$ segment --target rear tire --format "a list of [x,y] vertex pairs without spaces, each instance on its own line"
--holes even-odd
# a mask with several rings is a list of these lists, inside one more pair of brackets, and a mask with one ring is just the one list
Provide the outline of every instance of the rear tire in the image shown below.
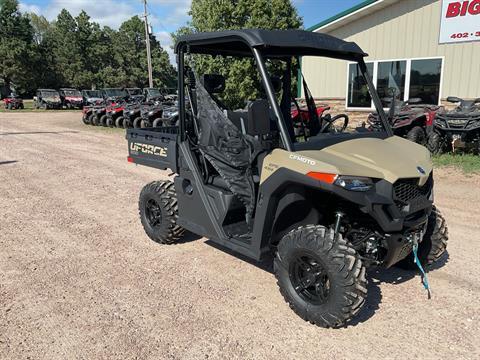
[[442,153],[443,148],[441,135],[434,131],[432,131],[427,140],[427,147],[433,155],[437,155]]
[[407,133],[406,138],[411,141],[422,145],[425,145],[426,141],[426,137],[425,132],[420,126],[415,126]]
[[89,118],[86,114],[82,116],[82,120],[85,125],[89,125],[90,124],[89,119]]
[[112,127],[110,128],[114,127],[114,122],[112,118],[111,117],[107,117],[106,122],[106,126],[108,127]]
[[23,110],[24,108],[24,104],[23,103],[19,105],[19,108]]
[[183,235],[184,229],[177,224],[178,212],[177,198],[173,182],[169,181],[156,181],[147,185],[142,189],[139,200],[139,211],[141,222],[146,233],[153,241],[163,244],[172,244],[177,242]]
[[[439,259],[446,251],[448,240],[448,229],[446,221],[440,211],[433,205],[432,211],[428,219],[428,223],[426,231],[422,241],[418,247],[418,257],[422,266],[427,266],[432,264]],[[407,257],[399,262],[398,266],[404,269],[411,270],[415,270],[419,268],[413,261],[413,255],[410,253]]]
[[123,128],[124,119],[121,115],[120,117],[116,119],[115,123],[115,127],[119,128]]
[[274,263],[274,269],[280,291],[286,301],[295,312],[303,319],[319,326],[336,328],[342,326],[359,312],[363,305],[367,294],[367,281],[365,275],[366,270],[355,250],[339,235],[335,238],[334,230],[318,225],[306,225],[293,230],[286,234],[279,243],[278,250]]

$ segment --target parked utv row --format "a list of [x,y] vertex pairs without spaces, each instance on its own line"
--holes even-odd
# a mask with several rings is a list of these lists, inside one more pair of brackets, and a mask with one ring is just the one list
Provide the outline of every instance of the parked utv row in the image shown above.
[[174,125],[178,119],[178,112],[171,94],[167,100],[165,95],[159,89],[153,88],[147,88],[143,89],[135,88],[119,89],[121,88],[104,89],[99,93],[89,92],[87,100],[87,105],[83,107],[83,122],[88,125],[124,128],[138,128],[155,127],[163,125]]
[[[468,101],[457,97],[448,97],[447,102],[458,104],[456,108],[450,111],[441,106],[421,104],[421,99],[414,98],[404,102],[392,101],[388,117],[395,135],[400,136],[427,147],[433,155],[445,152],[469,151],[480,155],[480,98]],[[368,120],[368,129],[373,131],[381,129],[381,124],[377,113],[370,113]]]

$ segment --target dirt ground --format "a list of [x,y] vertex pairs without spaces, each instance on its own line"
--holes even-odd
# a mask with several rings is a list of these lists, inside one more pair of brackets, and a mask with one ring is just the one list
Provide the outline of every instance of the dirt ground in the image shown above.
[[320,329],[301,320],[286,305],[278,291],[274,277],[269,271],[237,258],[191,236],[181,244],[170,246],[157,245],[146,237],[138,219],[137,200],[142,186],[153,180],[167,177],[168,173],[129,164],[126,160],[127,148],[123,131],[81,125],[80,113],[0,113],[0,359],[87,359],[102,358],[203,359],[332,358],[413,359],[478,359],[480,355],[480,287],[478,274],[480,258],[480,225],[479,221],[480,177],[466,177],[453,170],[436,169],[436,202],[445,214],[450,230],[448,256],[429,274],[433,298],[428,300],[417,274],[394,269],[369,272],[369,298],[359,317],[346,328],[335,330]]

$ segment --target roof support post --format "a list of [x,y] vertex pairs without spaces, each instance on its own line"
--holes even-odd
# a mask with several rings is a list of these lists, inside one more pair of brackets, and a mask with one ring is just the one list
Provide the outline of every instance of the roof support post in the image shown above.
[[363,76],[363,77],[367,84],[369,91],[378,114],[382,122],[384,128],[388,136],[392,136],[394,135],[393,131],[384,111],[382,102],[381,101],[372,80],[365,63],[363,59],[358,61],[359,67]]
[[257,48],[252,48],[253,52],[262,80],[264,86],[271,105],[275,114],[280,132],[281,138],[283,143],[286,150],[291,152],[294,151],[281,111],[276,98],[272,83],[264,62],[263,56]]
[[179,134],[180,140],[182,143],[185,139],[185,96],[184,73],[184,46],[181,46],[179,50],[177,55],[178,75],[178,101],[179,123]]

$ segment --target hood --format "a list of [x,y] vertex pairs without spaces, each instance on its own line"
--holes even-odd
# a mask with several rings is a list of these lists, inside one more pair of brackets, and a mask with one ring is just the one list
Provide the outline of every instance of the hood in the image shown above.
[[65,99],[71,101],[81,101],[84,99],[80,96],[66,96]]
[[[338,143],[319,150],[300,151],[291,153],[280,149],[274,150],[264,161],[264,170],[268,168],[273,169],[280,167],[285,167],[304,174],[311,172],[320,172],[333,174],[368,177],[387,180],[392,184],[401,178],[420,178],[419,184],[423,185],[428,179],[429,175],[433,168],[429,152],[425,147],[399,137],[394,136],[383,140],[378,138],[360,138]],[[262,171],[262,182],[274,171]]]
[[49,96],[43,97],[43,100],[49,102],[59,102],[61,101],[59,96],[55,95],[56,96]]

